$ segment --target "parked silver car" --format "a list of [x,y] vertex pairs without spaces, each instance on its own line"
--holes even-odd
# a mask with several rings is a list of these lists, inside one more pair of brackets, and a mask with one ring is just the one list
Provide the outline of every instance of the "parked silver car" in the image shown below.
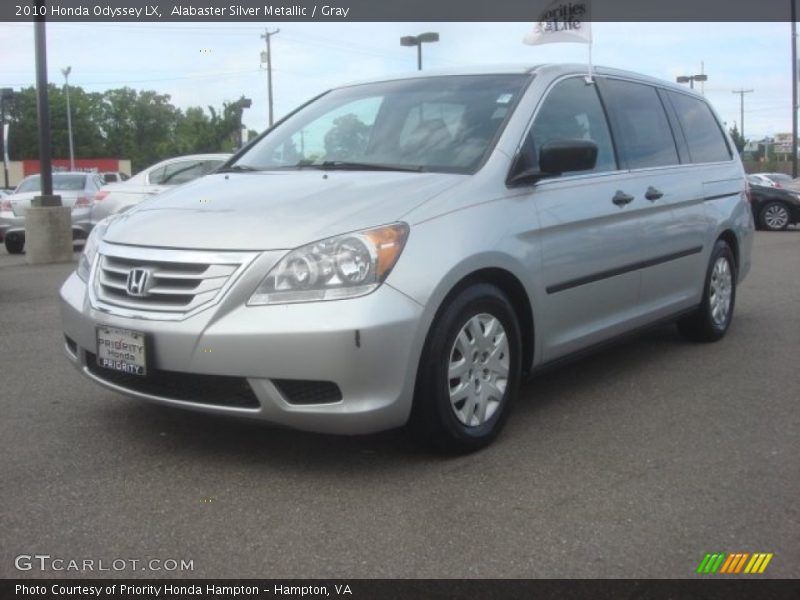
[[[59,172],[53,174],[53,192],[61,197],[62,205],[71,207],[73,239],[86,239],[93,225],[91,221],[91,210],[94,194],[105,184],[96,173],[74,172]],[[4,197],[0,203],[0,237],[4,242],[7,251],[13,255],[23,252],[25,241],[25,216],[33,198],[41,194],[41,176],[37,174],[25,178],[18,186],[11,195]]]
[[106,185],[95,195],[92,216],[92,221],[95,223],[113,214],[127,210],[146,199],[173,187],[193,180],[213,171],[230,158],[231,154],[221,153],[217,154],[198,154],[172,158],[158,163],[125,180]]
[[104,387],[132,397],[222,415],[238,415],[313,431],[356,435],[413,423],[428,439],[451,451],[471,451],[491,442],[505,423],[521,378],[565,356],[653,323],[675,319],[686,338],[707,341],[720,340],[731,324],[737,285],[749,271],[753,229],[742,164],[706,99],[674,84],[602,67],[588,84],[583,66],[553,65],[420,74],[333,89],[287,117],[217,173],[173,190],[96,226],[77,268],[60,289],[67,357],[82,373]]

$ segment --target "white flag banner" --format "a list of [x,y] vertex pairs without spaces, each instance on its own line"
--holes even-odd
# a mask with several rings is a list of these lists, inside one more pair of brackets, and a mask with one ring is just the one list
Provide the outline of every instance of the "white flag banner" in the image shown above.
[[592,39],[591,31],[590,0],[555,0],[542,12],[532,31],[524,37],[523,43],[533,45],[568,42],[591,43]]

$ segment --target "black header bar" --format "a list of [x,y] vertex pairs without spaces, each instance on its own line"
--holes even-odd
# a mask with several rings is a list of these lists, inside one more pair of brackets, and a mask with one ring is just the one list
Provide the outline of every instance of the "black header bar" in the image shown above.
[[[535,22],[552,0],[326,0],[288,0],[279,4],[266,0],[194,0],[163,2],[159,0],[3,0],[0,4],[0,21],[19,22],[32,21],[40,13],[47,21],[64,22],[296,22],[304,21],[339,22]],[[592,21],[643,22],[724,22],[791,21],[791,0],[761,0],[757,2],[722,0],[594,0],[591,7]]]
[[272,599],[301,598],[305,600],[396,600],[422,599],[461,600],[557,600],[601,599],[610,598],[618,600],[738,600],[743,599],[774,600],[794,600],[800,596],[800,580],[747,579],[698,576],[697,579],[675,580],[640,579],[636,580],[397,580],[378,579],[304,580],[270,580],[248,579],[235,580],[127,579],[22,579],[0,581],[0,597],[7,599],[71,600],[88,599],[106,600],[205,599],[221,600],[263,598]]

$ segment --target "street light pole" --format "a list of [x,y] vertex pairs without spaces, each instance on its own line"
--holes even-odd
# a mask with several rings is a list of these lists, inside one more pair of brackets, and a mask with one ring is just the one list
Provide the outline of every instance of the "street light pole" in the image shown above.
[[65,78],[65,86],[67,110],[68,137],[69,145],[70,167],[70,172],[75,170],[74,150],[72,125],[71,120],[71,112],[69,92],[69,85],[68,78],[71,71],[71,66],[61,69],[61,71]]
[[[34,31],[36,74],[37,106],[38,122],[41,187],[42,197],[53,198],[50,122],[47,81],[46,44],[45,21],[43,17],[36,17],[34,25]],[[44,1],[37,3],[44,10]],[[60,197],[57,204],[60,205]]]
[[677,83],[690,83],[690,89],[694,89],[694,81],[704,82],[708,79],[707,75],[701,73],[701,74],[686,76],[679,76],[675,79]]
[[239,102],[239,148],[243,147],[245,143],[244,136],[243,114],[243,110],[251,108],[252,104],[252,99],[248,98],[242,97]]
[[6,138],[5,109],[5,104],[6,98],[11,96],[13,92],[12,88],[2,88],[0,91],[0,142],[2,145],[0,149],[3,153],[4,189],[9,187],[7,152],[8,141]]
[[400,42],[401,46],[409,47],[413,46],[417,46],[417,62],[418,70],[422,71],[422,44],[425,43],[439,42],[439,34],[435,32],[427,32],[414,36],[405,36],[401,37]]

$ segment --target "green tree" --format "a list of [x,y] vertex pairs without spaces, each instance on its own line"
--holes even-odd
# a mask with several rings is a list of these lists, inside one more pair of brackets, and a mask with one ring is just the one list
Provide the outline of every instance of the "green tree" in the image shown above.
[[[232,151],[238,148],[244,96],[235,101],[224,102],[221,111],[209,106],[207,114],[201,107],[192,107],[182,111],[171,104],[171,96],[150,90],[138,91],[128,87],[113,89],[100,93],[88,93],[77,85],[69,88],[75,158],[113,157],[131,160],[133,170],[137,171],[163,159],[184,154]],[[7,116],[10,124],[9,153],[12,160],[36,159],[39,155],[36,91],[33,86],[19,90],[6,104]],[[51,123],[51,152],[55,158],[65,158],[69,156],[66,98],[64,87],[50,84],[48,88]]]
[[349,113],[334,119],[332,128],[325,134],[324,141],[327,160],[335,160],[340,158],[351,159],[361,153],[365,148],[368,141],[370,128],[366,125],[353,113]]
[[741,154],[743,151],[747,142],[741,134],[738,129],[738,128],[735,122],[734,125],[729,129],[729,133],[733,141],[738,153]]

